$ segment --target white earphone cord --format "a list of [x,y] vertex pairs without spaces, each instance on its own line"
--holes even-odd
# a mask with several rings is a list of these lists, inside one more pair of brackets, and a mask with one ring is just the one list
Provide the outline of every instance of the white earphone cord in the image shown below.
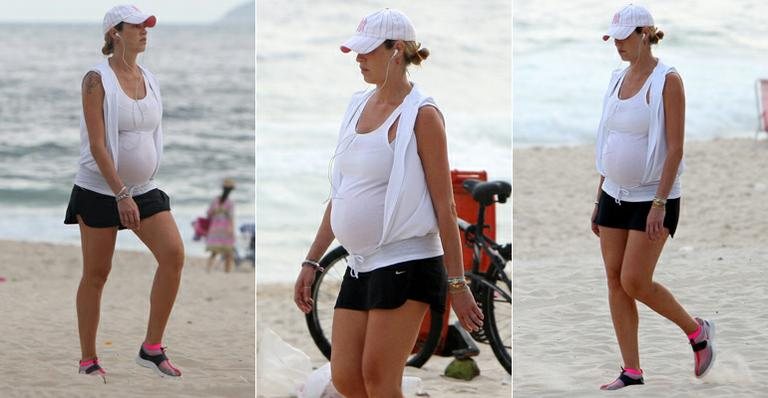
[[[143,75],[138,67],[138,61],[136,63],[139,70],[139,77],[137,80],[134,91],[134,97],[132,98],[135,106],[131,108],[132,114],[132,118],[134,125],[138,124],[135,117],[135,109],[138,108],[141,116],[141,123],[145,122],[145,117],[140,105],[138,97],[139,87],[143,79]],[[120,38],[120,41],[123,47],[122,59],[124,63],[130,71],[130,67],[125,59],[125,52],[126,48],[121,36],[116,32],[116,36]],[[138,53],[136,57],[138,58]],[[149,93],[145,93],[145,95]]]

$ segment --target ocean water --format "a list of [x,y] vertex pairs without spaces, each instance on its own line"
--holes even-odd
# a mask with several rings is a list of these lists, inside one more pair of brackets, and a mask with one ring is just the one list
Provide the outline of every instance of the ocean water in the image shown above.
[[[254,31],[252,25],[219,26],[197,25],[161,25],[149,30],[149,46],[139,61],[156,75],[160,82],[164,105],[164,155],[157,179],[158,184],[172,198],[172,207],[189,254],[203,254],[203,244],[191,241],[191,219],[204,213],[213,197],[220,193],[221,179],[233,177],[238,185],[233,195],[238,223],[253,222],[255,186],[254,155],[255,82]],[[3,60],[0,64],[0,207],[4,211],[0,223],[0,239],[61,242],[79,244],[78,226],[64,226],[63,219],[77,166],[79,150],[80,83],[87,68],[103,59],[100,51],[103,41],[98,24],[43,25],[29,24],[0,24],[0,50]],[[135,249],[143,246],[130,232],[120,232],[117,247]]]
[[[404,11],[415,24],[418,40],[432,52],[422,66],[411,69],[410,78],[435,98],[445,116],[451,168],[470,170],[487,170],[490,179],[512,180],[511,147],[512,142],[511,101],[512,70],[511,55],[511,2],[504,0],[478,2],[398,1],[368,1],[350,2],[335,0],[321,2],[268,0],[257,2],[257,275],[258,282],[293,281],[312,241],[322,216],[329,193],[328,171],[342,117],[352,93],[368,88],[361,76],[353,55],[340,53],[338,45],[353,34],[362,17],[386,6]],[[509,241],[511,234],[511,209],[508,203],[498,208],[499,241]]]
[[[515,146],[593,144],[602,107],[602,101],[612,70],[629,65],[620,61],[612,41],[602,42],[602,35],[609,25],[613,13],[629,1],[572,0],[515,0],[513,13],[514,39],[513,51],[514,87],[513,134]],[[759,0],[709,1],[683,0],[674,1],[648,0],[640,3],[650,10],[657,25],[666,35],[659,45],[653,47],[654,54],[667,64],[675,66],[682,77],[686,92],[686,138],[696,140],[720,137],[753,137],[757,126],[755,83],[756,78],[768,78],[768,26],[764,20],[768,12],[768,3]]]

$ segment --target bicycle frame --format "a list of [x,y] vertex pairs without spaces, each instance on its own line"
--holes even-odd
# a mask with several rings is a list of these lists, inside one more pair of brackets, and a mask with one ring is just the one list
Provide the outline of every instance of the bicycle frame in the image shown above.
[[[470,290],[478,305],[482,304],[484,315],[489,317],[482,331],[471,333],[472,338],[476,341],[489,344],[497,358],[507,372],[511,372],[511,357],[508,340],[511,327],[506,331],[499,330],[494,309],[499,302],[503,308],[512,303],[511,292],[511,278],[505,271],[506,265],[511,259],[511,244],[501,246],[484,234],[487,227],[484,223],[485,208],[488,204],[487,200],[482,201],[478,200],[479,205],[477,220],[473,225],[464,220],[458,219],[459,228],[463,231],[466,244],[471,246],[472,256],[471,266],[464,274],[469,283]],[[488,256],[489,261],[485,261],[484,256]],[[484,305],[491,305],[487,309]]]
[[[481,204],[479,207],[477,221],[475,224],[471,224],[464,220],[458,219],[459,228],[464,232],[468,243],[472,245],[473,258],[471,270],[465,272],[465,276],[478,284],[472,286],[485,286],[496,291],[506,299],[511,301],[511,295],[489,282],[486,276],[495,276],[495,278],[490,278],[501,280],[511,288],[511,281],[504,271],[508,260],[499,251],[501,246],[485,235],[484,230],[485,227],[484,222],[485,206]],[[487,255],[491,259],[489,268],[484,272],[480,272],[480,266],[483,254]]]

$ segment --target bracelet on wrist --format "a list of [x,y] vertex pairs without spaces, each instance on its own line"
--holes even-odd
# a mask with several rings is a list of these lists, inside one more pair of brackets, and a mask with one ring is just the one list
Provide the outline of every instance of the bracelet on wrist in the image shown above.
[[456,291],[462,291],[466,288],[467,284],[466,280],[464,276],[460,276],[458,277],[451,277],[447,278],[447,283],[449,292]]
[[652,201],[652,207],[657,208],[665,208],[667,201],[668,200],[660,198],[656,196],[655,196]]
[[131,197],[131,195],[129,191],[128,192],[125,188],[119,192],[115,197],[116,202],[120,202],[120,201]]
[[448,287],[448,293],[451,295],[463,293],[467,291],[468,286],[465,284],[459,287],[455,287],[451,286]]
[[302,267],[306,266],[310,266],[314,268],[316,271],[323,272],[324,268],[316,261],[308,259],[306,259],[301,263]]

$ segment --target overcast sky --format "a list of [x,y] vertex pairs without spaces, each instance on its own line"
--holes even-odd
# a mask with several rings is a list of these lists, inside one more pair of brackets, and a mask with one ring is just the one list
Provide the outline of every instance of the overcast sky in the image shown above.
[[121,4],[133,4],[143,11],[155,14],[159,21],[171,23],[205,23],[214,21],[220,18],[230,10],[242,4],[250,2],[247,0],[133,0],[2,0],[3,6],[0,12],[0,22],[84,22],[101,23],[105,12],[114,5]]

